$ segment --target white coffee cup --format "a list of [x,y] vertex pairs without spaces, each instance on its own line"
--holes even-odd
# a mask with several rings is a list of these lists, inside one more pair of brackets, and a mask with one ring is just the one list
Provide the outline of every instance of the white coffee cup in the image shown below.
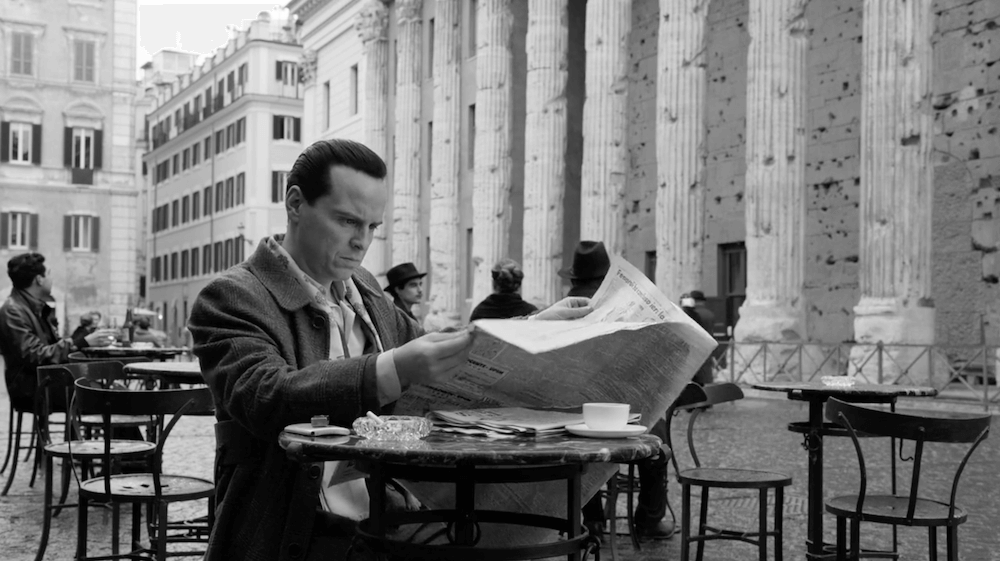
[[630,405],[626,403],[585,403],[583,406],[583,413],[584,421],[588,428],[596,430],[611,430],[620,429],[627,425],[630,409]]

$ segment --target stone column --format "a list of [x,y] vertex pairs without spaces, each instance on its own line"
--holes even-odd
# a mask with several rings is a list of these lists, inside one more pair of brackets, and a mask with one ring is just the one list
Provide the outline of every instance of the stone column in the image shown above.
[[586,96],[583,115],[584,150],[581,174],[581,212],[580,239],[601,240],[612,254],[621,255],[624,250],[625,191],[628,171],[627,120],[629,50],[632,10],[632,0],[606,0],[587,3],[585,39],[586,57],[585,79]]
[[563,243],[563,202],[566,180],[567,105],[566,90],[568,74],[568,0],[529,0],[528,28],[526,38],[527,63],[526,92],[523,265],[524,277],[522,292],[524,299],[540,307],[549,305],[561,298],[562,282],[556,273],[562,263]]
[[657,249],[656,283],[668,298],[677,303],[681,294],[701,285],[706,124],[705,119],[707,2],[703,0],[660,0],[658,43],[657,110],[656,123],[658,182],[655,217]]
[[425,327],[434,331],[460,323],[462,274],[459,265],[459,200],[458,181],[460,161],[460,75],[461,53],[460,0],[437,0],[435,11],[434,56],[433,78],[434,84],[434,136],[432,148],[430,234],[431,241],[430,256],[431,287],[429,302],[429,312],[425,320]]
[[[931,96],[932,54],[931,37],[932,31],[931,0],[870,0],[865,2],[861,123],[860,270],[860,300],[855,309],[855,340],[860,343],[911,344],[930,344],[934,343],[935,315],[931,290],[932,169],[930,157],[933,141]],[[897,348],[898,353],[890,352],[895,361],[883,360],[906,368],[910,361],[903,355],[916,354],[919,350]],[[911,378],[918,378],[928,373],[911,372]],[[895,377],[891,371],[882,378],[887,381]]]
[[[388,12],[382,0],[365,0],[358,13],[355,23],[355,28],[362,43],[362,65],[364,73],[364,95],[360,102],[363,108],[364,136],[364,143],[385,160],[388,154],[387,131],[389,79],[388,72],[389,50],[387,33],[388,19]],[[365,257],[364,266],[382,281],[385,272],[391,266],[386,263],[388,252],[387,231],[391,231],[391,217],[385,217],[386,223],[378,229]]]
[[747,281],[746,300],[740,309],[740,319],[734,331],[738,342],[796,342],[805,339],[803,289],[804,267],[804,208],[807,90],[806,55],[808,47],[805,0],[750,0],[749,11],[750,43],[748,57],[746,143],[746,189],[745,212],[747,258]]
[[472,300],[474,306],[492,292],[491,268],[498,259],[508,256],[511,215],[510,201],[511,185],[511,93],[512,66],[510,42],[513,20],[508,0],[479,0],[477,15],[476,97],[475,182],[473,193],[473,234],[472,265],[475,269]]
[[407,262],[418,263],[421,237],[419,211],[420,207],[421,115],[422,0],[397,0],[395,4],[397,23],[396,56],[396,92],[392,232],[392,265]]

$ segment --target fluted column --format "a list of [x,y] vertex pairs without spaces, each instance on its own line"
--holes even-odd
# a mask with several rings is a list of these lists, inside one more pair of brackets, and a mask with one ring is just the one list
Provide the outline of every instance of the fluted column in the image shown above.
[[476,101],[475,161],[473,201],[473,244],[472,259],[474,267],[473,304],[478,303],[492,292],[491,268],[498,259],[508,256],[511,215],[510,201],[512,164],[511,157],[511,57],[510,42],[512,22],[509,0],[479,0],[477,12]]
[[931,97],[932,49],[931,0],[865,0],[863,23],[863,61],[861,118],[860,277],[861,300],[855,309],[855,339],[862,343],[910,343],[929,344],[934,341],[934,310],[931,290],[932,170],[930,158],[933,140]]
[[632,0],[605,0],[587,2],[585,39],[586,57],[585,79],[586,97],[583,113],[583,160],[581,174],[581,214],[580,239],[603,241],[610,252],[620,256],[624,250],[625,191],[628,173],[627,120],[629,53],[629,39],[631,28]]
[[563,243],[563,202],[566,180],[567,104],[566,91],[568,72],[568,23],[567,0],[529,0],[528,26],[526,40],[527,62],[526,93],[523,266],[522,296],[528,301],[539,306],[549,305],[561,297],[562,282],[556,273],[562,263]]
[[396,0],[395,5],[397,24],[396,55],[396,91],[392,234],[392,265],[407,262],[418,263],[421,236],[419,219],[420,189],[421,105],[422,0]]
[[657,256],[656,283],[668,298],[676,302],[681,294],[699,287],[701,282],[702,258],[706,122],[705,113],[706,66],[705,62],[707,6],[706,0],[660,0],[658,47],[657,108],[656,125],[658,181],[655,222],[656,226]]
[[[382,0],[364,0],[355,22],[355,28],[362,43],[362,60],[364,72],[364,97],[360,100],[363,110],[365,144],[385,160],[388,154],[387,131],[388,105],[388,70],[389,52],[387,32],[388,22],[388,11]],[[381,278],[389,267],[386,261],[388,253],[386,232],[391,230],[390,217],[385,217],[387,224],[377,230],[364,261],[364,266],[370,271]]]
[[806,55],[808,47],[805,0],[749,0],[749,27],[750,41],[748,57],[746,144],[746,185],[745,216],[747,259],[747,299],[740,309],[740,318],[735,330],[737,341],[796,341],[805,338],[803,290],[804,266],[804,206],[807,90]]
[[434,135],[432,147],[430,238],[430,271],[432,287],[429,300],[429,313],[425,320],[425,325],[430,331],[457,325],[460,320],[461,271],[459,267],[459,203],[458,180],[460,160],[460,41],[461,37],[460,16],[460,0],[437,0],[435,11],[434,56],[433,78],[434,82]]

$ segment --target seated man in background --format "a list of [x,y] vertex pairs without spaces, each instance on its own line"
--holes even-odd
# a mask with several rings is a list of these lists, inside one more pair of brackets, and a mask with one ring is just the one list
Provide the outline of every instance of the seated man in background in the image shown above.
[[[655,457],[637,462],[639,475],[640,489],[634,518],[637,531],[640,537],[652,539],[666,539],[674,534],[674,524],[664,521],[667,508],[667,475],[668,457],[661,452]],[[610,260],[602,241],[580,241],[575,249],[571,267],[559,271],[558,275],[571,281],[569,296],[592,297],[599,288],[610,268]],[[600,536],[605,530],[605,517],[600,497],[596,495],[583,506],[584,524],[592,535]]]
[[165,334],[150,329],[150,322],[148,318],[144,317],[140,317],[135,320],[134,338],[132,342],[147,342],[152,343],[154,347],[160,348],[165,346],[166,339]]
[[427,273],[420,273],[412,262],[407,262],[395,266],[389,269],[386,274],[388,284],[384,290],[392,296],[394,304],[412,319],[416,319],[412,309],[414,305],[419,304],[423,297],[423,279]]

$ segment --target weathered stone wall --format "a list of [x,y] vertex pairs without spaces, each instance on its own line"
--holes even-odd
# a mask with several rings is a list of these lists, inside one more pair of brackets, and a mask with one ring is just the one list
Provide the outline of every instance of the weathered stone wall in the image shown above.
[[[939,0],[934,3],[934,89],[936,114],[933,293],[937,310],[936,341],[945,344],[979,343],[982,319],[987,342],[1000,340],[1000,127],[1000,4],[997,0]],[[854,308],[859,298],[858,279],[859,227],[862,0],[826,0],[809,2],[806,17],[809,24],[808,81],[808,139],[806,178],[805,288],[808,339],[834,343],[853,339]],[[705,216],[706,224],[701,288],[710,296],[718,293],[718,244],[744,241],[745,112],[746,108],[747,0],[712,0],[708,14],[707,161]],[[655,250],[653,217],[656,170],[655,123],[657,0],[635,0],[633,7],[633,25],[630,54],[629,141],[630,160],[626,254],[634,264],[642,265],[646,253]]]

